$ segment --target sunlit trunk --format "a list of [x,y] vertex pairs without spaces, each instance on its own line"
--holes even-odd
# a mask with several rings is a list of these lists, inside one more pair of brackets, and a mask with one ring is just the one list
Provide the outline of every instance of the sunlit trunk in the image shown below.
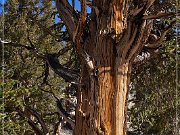
[[82,84],[86,84],[80,88],[78,92],[78,104],[76,112],[76,123],[74,135],[126,135],[126,128],[127,124],[126,121],[127,101],[128,85],[130,77],[131,65],[125,61],[120,62],[119,64],[115,64],[117,58],[109,56],[106,51],[104,51],[104,57],[99,61],[103,62],[99,68],[99,72],[98,76],[94,76],[88,75],[88,71],[84,70],[82,74]]
[[90,31],[90,37],[84,46],[84,50],[91,56],[94,58],[95,68],[93,73],[89,72],[86,66],[82,64],[81,73],[81,85],[77,93],[77,98],[78,102],[76,110],[76,122],[75,126],[74,135],[126,135],[127,119],[126,120],[127,108],[127,101],[128,85],[129,83],[132,65],[132,62],[140,49],[142,48],[142,44],[148,39],[146,38],[141,38],[148,35],[150,25],[145,29],[146,23],[147,22],[143,21],[139,22],[139,24],[131,22],[132,21],[127,22],[127,12],[126,0],[114,0],[113,2],[108,0],[104,0],[100,1],[94,1],[94,8],[92,8],[92,13],[90,25],[89,29]]

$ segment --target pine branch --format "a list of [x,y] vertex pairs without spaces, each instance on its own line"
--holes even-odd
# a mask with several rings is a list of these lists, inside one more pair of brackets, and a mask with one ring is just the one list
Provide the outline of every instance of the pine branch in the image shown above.
[[26,110],[32,114],[32,115],[36,117],[36,118],[39,122],[43,130],[44,135],[45,134],[49,133],[48,132],[47,126],[46,126],[44,121],[42,117],[33,109],[28,106],[26,106],[26,109],[24,110]]
[[37,135],[43,135],[43,133],[36,125],[30,118],[29,115],[28,115],[23,111],[19,108],[16,108],[16,110],[21,117],[26,118],[27,118],[28,122],[29,126],[30,125]]
[[26,45],[25,45],[18,43],[13,42],[9,41],[11,42],[6,42],[2,40],[0,40],[0,44],[1,46],[5,45],[6,46],[19,47],[24,48],[28,50],[33,52],[38,58],[44,59],[45,57],[44,58],[43,54],[39,54],[37,51],[37,50],[34,46],[30,45],[32,46]]

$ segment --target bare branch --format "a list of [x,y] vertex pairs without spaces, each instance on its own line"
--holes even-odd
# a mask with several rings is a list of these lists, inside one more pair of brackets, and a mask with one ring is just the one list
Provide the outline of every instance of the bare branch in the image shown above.
[[144,10],[145,8],[145,11],[149,9],[149,7],[156,1],[154,0],[147,0],[146,4]]
[[141,8],[136,7],[136,8],[132,10],[130,14],[132,14],[134,16],[138,15],[143,9],[143,7],[139,7]]
[[136,26],[132,34],[132,36],[129,41],[125,47],[124,51],[121,53],[123,53],[122,56],[124,59],[127,53],[130,48],[130,47],[134,41],[135,38],[138,30]]
[[149,36],[150,32],[152,28],[152,21],[151,21],[147,24],[146,25],[146,21],[142,21],[144,22],[141,24],[139,28],[141,29],[137,32],[139,32],[139,35],[134,43],[134,45],[133,45],[131,50],[129,52],[128,61],[129,61],[133,62],[132,61],[143,47],[144,42],[145,43]]
[[146,19],[144,20],[151,19],[157,19],[163,17],[168,17],[176,15],[177,14],[173,12],[169,13],[163,13],[161,12],[155,15],[146,15],[141,19]]
[[24,45],[17,43],[9,42],[5,42],[1,40],[0,43],[1,47],[3,45],[9,45],[15,47],[20,47],[24,48],[28,50],[34,50],[34,48],[30,46],[26,45]]
[[[54,126],[53,135],[57,135],[57,132],[61,125],[61,127],[62,127],[61,123],[62,125],[64,121],[63,121],[61,117],[56,124]],[[60,133],[58,134],[60,135]]]
[[77,17],[76,12],[71,6],[67,0],[56,0],[56,6],[59,13],[61,17],[61,18],[65,24],[66,26],[71,39],[73,39],[73,36],[76,29],[77,24],[77,20],[79,20],[75,17]]
[[72,8],[75,9],[75,0],[72,0]]
[[140,14],[140,16],[144,15],[144,13],[148,10],[151,5],[152,7],[152,4],[156,1],[154,0],[147,0],[145,4],[143,4],[145,5],[139,8],[137,6],[135,9],[131,11],[131,14],[134,16],[139,16]]
[[16,110],[21,117],[29,119],[28,120],[28,124],[30,125],[37,135],[42,135],[43,133],[36,125],[30,118],[29,115],[28,115],[19,108],[16,108]]
[[135,53],[139,47],[141,40],[143,36],[146,23],[144,20],[143,22],[139,27],[140,29],[138,31],[139,34],[138,37],[135,38],[137,38],[136,41],[133,46],[129,53],[128,60],[129,61]]
[[134,69],[141,66],[142,65],[143,65],[151,60],[156,59],[159,57],[160,53],[154,52],[152,53],[154,54],[150,53],[148,57],[144,58],[143,60],[139,60],[133,61],[133,66],[134,64],[133,69]]
[[86,7],[86,0],[81,0],[81,15],[78,23],[78,27],[76,29],[75,33],[73,37],[73,42],[77,43],[76,44],[76,48],[79,55],[81,52],[81,46],[80,42],[82,34],[83,34],[83,30],[85,26],[86,22],[86,14],[87,16]]
[[79,73],[76,72],[66,67],[65,67],[59,63],[59,61],[57,57],[51,54],[47,54],[47,61],[50,66],[54,72],[65,80],[65,81],[76,84],[79,84],[79,80],[80,78]]

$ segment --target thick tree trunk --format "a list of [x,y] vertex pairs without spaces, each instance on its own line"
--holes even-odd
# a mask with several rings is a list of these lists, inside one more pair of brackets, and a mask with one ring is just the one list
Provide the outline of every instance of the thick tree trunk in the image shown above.
[[86,85],[82,86],[78,93],[78,106],[76,112],[76,123],[74,135],[126,135],[126,120],[127,102],[128,85],[130,77],[131,65],[125,61],[121,61],[119,64],[115,64],[116,58],[111,57],[107,52],[110,49],[106,48],[106,51],[103,51],[101,60],[101,66],[99,66],[99,72],[98,76],[88,75],[88,72],[85,68],[82,74],[82,83]]
[[142,20],[134,21],[136,20],[131,19],[127,22],[126,10],[127,12],[127,0],[115,0],[111,1],[107,0],[98,1],[94,1],[94,5],[91,18],[90,27],[90,36],[88,40],[84,45],[83,48],[88,54],[94,58],[95,64],[95,71],[98,71],[98,75],[91,72],[93,71],[88,71],[86,64],[82,64],[81,77],[81,85],[77,93],[77,99],[78,101],[76,111],[76,122],[75,126],[74,135],[126,135],[127,119],[126,121],[128,87],[132,65],[133,60],[141,49],[146,41],[151,29],[151,23],[147,23],[146,21]]
[[98,74],[94,75],[88,71],[85,65],[82,67],[81,82],[83,85],[79,88],[77,100],[78,98],[76,113],[76,123],[75,128],[74,135],[126,135],[126,117],[127,103],[128,83],[130,78],[131,66],[127,59],[125,59],[121,53],[124,50],[120,50],[117,53],[116,42],[122,33],[126,23],[124,19],[123,23],[123,7],[125,5],[123,0],[105,1],[103,1],[95,1],[94,4],[96,6],[93,10],[90,27],[90,32],[91,36],[89,42],[85,46],[85,50],[93,57],[96,64],[96,70],[98,70]]

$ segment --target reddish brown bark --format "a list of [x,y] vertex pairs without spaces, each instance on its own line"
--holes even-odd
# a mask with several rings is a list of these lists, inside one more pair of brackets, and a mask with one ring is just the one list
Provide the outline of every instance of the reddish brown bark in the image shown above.
[[[111,4],[115,7],[108,9],[108,0],[104,4],[104,11],[98,11],[94,8],[91,25],[90,23],[91,37],[89,43],[92,43],[86,45],[86,49],[89,54],[95,59],[96,68],[99,72],[97,76],[92,75],[87,69],[85,65],[82,67],[81,82],[84,85],[79,88],[78,95],[78,105],[76,111],[76,124],[75,128],[74,135],[125,135],[126,127],[126,106],[128,87],[128,83],[131,65],[126,59],[121,59],[121,57],[117,51],[116,44],[118,37],[122,32],[125,27],[123,25],[123,1],[115,1]],[[97,4],[97,7],[103,4],[100,0],[94,3]],[[107,11],[107,14],[104,12]]]
[[[78,46],[83,46],[83,51],[87,52],[90,56],[94,58],[95,67],[94,71],[88,69],[86,61],[81,60],[81,84],[77,93],[77,97],[76,120],[74,132],[74,135],[126,135],[126,123],[127,99],[128,87],[132,65],[132,63],[146,41],[151,30],[151,23],[147,21],[142,19],[143,15],[140,19],[140,21],[135,19],[135,18],[139,17],[139,11],[142,15],[146,11],[146,7],[137,10],[135,16],[133,13],[132,18],[128,19],[127,16],[128,7],[127,4],[127,0],[104,0],[100,1],[94,1],[92,9],[92,12],[89,30],[89,35],[84,44],[80,44],[79,40],[79,36],[75,35],[72,37],[78,37],[78,39],[74,40]],[[98,70],[98,74],[96,76],[93,72]],[[78,26],[76,30],[80,30]],[[81,52],[77,50],[79,55]],[[75,30],[74,32],[76,34]]]
[[99,63],[98,67],[99,71],[99,75],[96,77],[87,74],[88,72],[85,67],[82,76],[82,83],[86,85],[79,88],[78,97],[78,106],[76,112],[76,123],[74,135],[124,135],[126,131],[126,106],[128,87],[129,78],[130,78],[131,65],[125,61],[120,62],[119,65],[115,64],[116,58],[113,52],[112,44],[111,44],[105,40],[107,42],[102,44],[107,46],[103,50],[101,54],[101,58],[99,59]]

